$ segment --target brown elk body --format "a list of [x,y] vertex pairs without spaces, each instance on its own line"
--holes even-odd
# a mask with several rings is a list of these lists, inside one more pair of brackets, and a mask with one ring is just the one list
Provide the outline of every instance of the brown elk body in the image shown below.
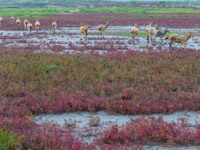
[[152,23],[150,23],[150,24],[146,26],[147,38],[147,43],[149,43],[149,38],[150,38],[152,42],[152,36],[154,32],[154,30],[157,30],[158,28],[158,27],[156,24],[155,27],[152,27]]
[[161,44],[163,42],[163,38],[166,33],[169,32],[168,28],[166,28],[162,31],[161,31],[157,29],[154,30],[153,35],[154,36],[153,45],[155,45],[155,41],[157,37],[160,37],[161,41]]
[[54,34],[57,28],[57,21],[53,21],[55,22],[52,22],[52,28]]
[[2,25],[3,21],[3,17],[0,17],[0,28]]
[[81,22],[80,33],[80,40],[82,40],[82,36],[85,35],[85,42],[87,39],[88,31],[88,27],[83,25]]
[[102,24],[98,25],[98,39],[99,37],[99,33],[101,33],[101,39],[103,35],[102,36],[103,32],[105,36],[106,29],[108,28],[109,24],[109,22],[106,22],[106,24]]
[[18,27],[21,25],[21,20],[18,18],[17,17],[16,24]]
[[172,45],[175,41],[175,43],[180,43],[180,45],[178,49],[178,51],[183,43],[184,45],[185,51],[186,49],[186,45],[187,41],[194,35],[190,32],[186,35],[182,35],[174,34],[169,35],[167,38],[164,39],[169,39],[170,40],[169,45],[169,49],[172,48],[173,50]]
[[27,26],[29,22],[28,21],[26,18],[23,23],[24,23],[24,29],[27,30]]
[[137,36],[138,44],[139,42],[139,36],[138,38],[139,34],[139,27],[136,23],[134,29],[133,27],[131,31],[132,37],[132,41],[134,44],[135,40],[135,36]]
[[10,19],[11,24],[13,24],[15,19],[14,16],[11,16]]
[[30,20],[27,25],[27,29],[30,33],[32,29],[32,23],[31,25]]
[[40,22],[36,19],[36,21],[35,25],[36,31],[38,31],[40,26]]

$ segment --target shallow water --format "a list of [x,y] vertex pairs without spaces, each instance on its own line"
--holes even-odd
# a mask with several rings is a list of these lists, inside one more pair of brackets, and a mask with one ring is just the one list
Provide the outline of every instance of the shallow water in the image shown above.
[[[114,114],[109,114],[103,111],[100,111],[96,113],[82,112],[74,113],[52,114],[51,114],[36,116],[34,121],[38,124],[48,121],[52,121],[61,125],[62,126],[64,126],[65,122],[65,120],[69,120],[73,122],[76,122],[76,129],[78,129],[83,130],[83,134],[84,134],[84,127],[89,128],[89,121],[91,118],[98,117],[100,118],[100,125],[96,127],[92,127],[93,132],[96,131],[95,135],[98,135],[98,131],[103,130],[104,130],[115,124],[120,125],[124,125],[132,119],[134,119],[133,120],[142,116],[143,115],[121,115],[117,114],[113,115]],[[192,128],[196,126],[200,123],[200,113],[198,112],[174,112],[176,113],[168,114],[158,114],[146,115],[142,117],[144,117],[148,118],[149,117],[153,117],[157,118],[162,115],[164,121],[169,122],[176,122],[174,123],[180,122],[180,119],[186,119],[188,124],[187,124],[189,128]],[[151,145],[143,145],[144,148],[150,150],[157,150],[155,149],[164,150],[172,150],[176,149],[181,150],[187,150],[185,149],[195,150],[200,149],[200,146],[190,146],[186,147],[182,146],[174,147],[171,148],[160,145],[156,145],[155,144]],[[91,135],[89,138],[86,135],[84,138],[85,142],[90,143],[91,143],[94,138],[95,140],[95,137]],[[74,134],[75,138],[78,135]],[[130,149],[132,148],[127,148]]]
[[[138,51],[155,50],[162,50],[169,49],[169,40],[164,40],[162,44],[159,37],[156,40],[156,46],[153,46],[151,42],[147,45],[146,36],[139,36],[139,42],[132,43],[130,36],[122,35],[116,35],[117,32],[125,32],[129,33],[133,26],[109,26],[103,39],[98,39],[98,34],[96,26],[91,26],[88,31],[88,41],[86,42],[84,41],[80,42],[79,27],[65,27],[58,29],[54,35],[51,30],[41,30],[38,32],[33,31],[30,33],[27,31],[6,31],[0,30],[0,43],[7,47],[15,45],[39,45],[42,43],[47,47],[46,45],[60,45],[66,47],[65,51],[71,49],[67,46],[70,44],[77,46],[94,46],[101,45],[106,46],[113,45],[117,50],[117,46],[127,46],[122,50],[134,50]],[[199,33],[200,33],[199,29],[185,29],[173,28],[169,28],[169,32],[175,32],[181,34],[186,34],[190,32],[194,33],[194,37],[188,40],[186,47],[191,49],[196,50],[200,49],[200,38]],[[145,26],[141,26],[139,30],[145,32]],[[174,49],[180,45],[176,44],[173,44]],[[96,51],[100,51],[103,49],[96,49]],[[24,41],[26,42],[17,42],[20,40]],[[5,39],[5,35],[6,37],[6,42]]]
[[[160,116],[162,116],[164,121],[168,122],[172,122],[172,121],[176,123],[180,120],[178,119],[185,118],[188,122],[189,124],[187,125],[192,126],[196,126],[199,122],[200,124],[200,113],[198,112],[177,112],[170,114],[162,114],[142,115],[112,115],[107,113],[103,111],[100,111],[96,113],[83,112],[75,113],[54,114],[41,115],[34,118],[38,121],[35,122],[37,123],[41,123],[45,120],[52,120],[55,122],[56,122],[61,125],[64,125],[64,119],[69,119],[76,120],[77,122],[78,127],[83,128],[81,127],[88,126],[88,124],[89,120],[93,117],[99,117],[101,121],[101,126],[105,126],[106,127],[107,125],[115,123],[119,125],[125,124],[125,123],[130,121],[130,119],[134,119],[138,118],[142,116],[147,117],[153,117],[157,118]],[[41,117],[42,117],[41,120],[37,120],[37,119]]]

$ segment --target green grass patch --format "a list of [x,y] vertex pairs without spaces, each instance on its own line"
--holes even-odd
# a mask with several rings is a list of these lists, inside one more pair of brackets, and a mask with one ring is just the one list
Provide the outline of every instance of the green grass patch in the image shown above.
[[57,68],[57,65],[46,65],[48,66],[45,65],[41,67],[43,68],[45,73],[48,74],[55,72],[56,72]]
[[148,12],[157,13],[173,13],[171,14],[176,13],[191,14],[199,14],[200,12],[200,10],[196,10],[192,8],[150,8]]
[[93,9],[86,8],[80,9],[79,13],[130,13],[139,14],[143,14],[156,13],[154,14],[163,13],[170,13],[174,14],[175,13],[192,14],[199,14],[200,12],[200,10],[196,10],[192,8],[150,8],[134,7],[106,7],[104,8],[91,8]]
[[[131,36],[131,33],[129,32],[117,32],[116,35],[122,35],[127,36]],[[147,35],[146,32],[139,32],[140,37],[142,35]]]
[[115,17],[113,16],[100,16],[103,18],[111,19]]
[[13,132],[8,132],[7,130],[1,129],[0,130],[0,150],[17,150],[21,149],[19,147],[18,141],[19,143],[19,138],[14,135]]
[[[192,14],[200,14],[200,10],[196,10],[192,8],[152,8],[132,7],[115,7],[95,8],[86,8],[66,7],[58,7],[40,8],[20,9],[12,7],[8,8],[5,8],[3,7],[2,6],[0,15],[5,16],[11,16],[13,15],[18,17],[22,17],[39,18],[45,15],[52,15],[65,14],[84,13],[114,13],[127,13],[137,15],[139,16],[137,17],[159,18],[157,17],[178,17],[175,15],[166,15],[164,16],[159,14],[164,13],[172,13],[170,14],[180,13],[184,14],[187,16],[192,16]],[[101,17],[111,19],[114,17],[112,16],[103,16]]]
[[5,16],[11,16],[13,15],[19,17],[23,17],[36,18],[40,18],[44,16],[45,15],[50,15],[67,14],[72,13],[72,11],[76,8],[64,8],[60,7],[58,8],[38,8],[32,9],[34,8],[28,9],[1,9],[1,11],[0,15]]
[[[117,32],[116,35],[119,35],[124,36],[122,35],[127,36],[131,36],[131,33],[129,32]],[[148,34],[145,32],[139,32],[139,36],[146,36]],[[166,33],[166,35],[175,34],[179,34],[176,32],[170,32]]]
[[[139,15],[136,17],[143,18],[159,18],[163,17],[168,18],[173,18],[178,16],[174,15],[169,15],[155,14],[147,14],[143,15]],[[194,15],[184,15],[182,16],[179,17],[185,17],[192,16]]]
[[166,36],[170,35],[171,34],[181,34],[177,32],[169,32],[165,34],[167,35]]

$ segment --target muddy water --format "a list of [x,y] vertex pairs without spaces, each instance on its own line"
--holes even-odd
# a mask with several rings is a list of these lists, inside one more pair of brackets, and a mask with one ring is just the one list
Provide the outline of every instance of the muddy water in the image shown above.
[[[38,124],[44,123],[48,121],[52,121],[59,124],[64,127],[66,127],[65,125],[65,121],[75,122],[74,131],[74,136],[78,137],[76,133],[76,130],[82,132],[84,137],[85,142],[90,143],[95,139],[102,130],[105,130],[113,125],[117,124],[118,126],[124,125],[131,120],[134,120],[141,117],[146,117],[144,118],[152,117],[159,118],[159,116],[162,116],[163,120],[167,122],[174,122],[176,123],[181,122],[181,119],[185,119],[187,122],[188,128],[192,128],[197,126],[200,122],[200,114],[197,112],[178,112],[170,114],[156,114],[144,116],[138,115],[127,115],[109,114],[105,112],[101,111],[94,113],[85,112],[73,113],[55,114],[51,114],[36,116],[34,121]],[[156,149],[170,150],[179,149],[184,150],[189,149],[193,150],[200,148],[200,146],[192,146],[186,147],[182,146],[177,148],[176,147],[170,148],[163,146],[152,144],[154,145],[143,145],[145,149],[155,150]],[[90,118],[100,117],[100,122],[98,126],[94,127],[90,127],[89,124]],[[85,130],[90,131],[90,135],[88,137],[88,132],[84,132],[87,131]],[[132,149],[130,148],[128,147],[128,149]]]
[[[94,50],[100,51],[105,50],[109,50],[109,46],[113,47],[117,50],[135,50],[139,51],[154,50],[164,50],[169,48],[169,40],[164,40],[162,44],[159,37],[156,40],[156,46],[153,46],[151,42],[147,45],[146,36],[139,36],[139,43],[136,41],[134,44],[132,41],[130,35],[117,35],[118,32],[126,33],[130,33],[132,26],[109,26],[103,38],[98,39],[97,27],[93,26],[89,27],[88,34],[88,41],[80,41],[79,28],[75,27],[71,27],[63,28],[58,29],[54,35],[51,30],[42,30],[38,32],[33,31],[30,33],[27,31],[0,31],[0,43],[7,47],[15,45],[21,46],[28,45],[44,45],[47,50],[47,45],[53,46],[54,45],[61,45],[67,49],[63,49],[63,53],[65,51],[73,52],[74,49],[70,48],[68,44],[72,44],[77,47],[80,46],[87,46],[86,50],[93,50],[95,49],[88,46],[103,46],[107,48],[103,49],[98,47]],[[190,39],[189,39],[186,46],[188,49],[199,50],[200,48],[200,33],[199,29],[185,29],[169,28],[169,32],[175,32],[179,34],[183,34],[185,35],[189,32],[191,32],[195,35]],[[145,26],[140,27],[140,31],[145,32]],[[179,45],[175,43],[173,46],[175,50]],[[118,48],[119,45],[122,48]],[[163,30],[163,28],[160,29]]]
[[[81,128],[85,126],[89,126],[89,124],[88,124],[90,119],[95,117],[99,117],[101,121],[100,125],[97,127],[96,128],[108,127],[109,125],[116,124],[120,125],[125,124],[131,120],[132,118],[133,120],[140,117],[152,117],[159,118],[159,116],[162,116],[164,121],[168,122],[172,122],[172,121],[176,123],[181,122],[179,119],[183,118],[187,120],[188,121],[188,125],[189,127],[193,127],[197,126],[200,122],[200,113],[196,112],[178,112],[170,114],[154,114],[145,116],[143,115],[128,115],[110,114],[103,111],[100,111],[95,113],[84,112],[72,113],[57,114],[53,114],[41,115],[34,118],[37,120],[36,123],[41,123],[46,120],[46,119],[50,121],[53,120],[53,121],[58,123],[62,126],[65,124],[64,119],[68,120],[69,119],[76,120],[77,124],[76,122],[78,128]],[[41,118],[41,119],[38,118],[42,117]]]

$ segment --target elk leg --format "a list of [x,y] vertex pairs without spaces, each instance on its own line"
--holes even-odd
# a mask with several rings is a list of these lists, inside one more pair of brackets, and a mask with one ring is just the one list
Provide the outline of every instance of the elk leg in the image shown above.
[[134,43],[133,38],[133,33],[131,37],[133,43]]
[[155,45],[156,36],[154,36],[154,39],[152,41],[152,45],[155,46],[156,44]]
[[163,43],[163,37],[160,37],[161,41],[160,45],[161,44]]
[[169,51],[171,47],[172,51],[173,50],[172,46],[173,42],[171,40],[169,43]]
[[178,49],[179,50],[182,44],[181,42],[180,45]]
[[149,34],[147,30],[147,45],[149,42]]
[[82,33],[80,33],[80,40],[82,40]]
[[149,42],[149,36],[147,34],[147,45]]
[[85,42],[87,39],[87,32],[85,35]]
[[186,51],[186,43],[184,43],[184,47]]
[[135,33],[133,36],[133,42],[135,45]]

